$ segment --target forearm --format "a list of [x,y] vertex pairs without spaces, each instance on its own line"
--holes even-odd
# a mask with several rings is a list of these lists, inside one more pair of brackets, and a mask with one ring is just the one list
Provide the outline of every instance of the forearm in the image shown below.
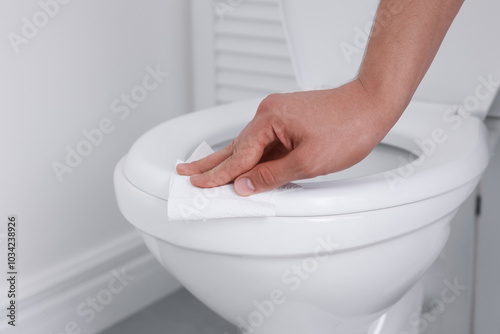
[[371,96],[390,113],[388,121],[394,123],[404,110],[409,102],[433,60],[450,25],[461,7],[463,0],[381,0],[363,62],[357,78]]

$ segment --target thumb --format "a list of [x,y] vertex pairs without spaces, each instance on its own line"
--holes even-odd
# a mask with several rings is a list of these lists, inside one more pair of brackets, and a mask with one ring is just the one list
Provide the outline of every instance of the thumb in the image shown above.
[[292,150],[286,157],[276,160],[269,161],[258,164],[253,168],[240,176],[235,180],[234,185],[235,192],[241,196],[246,196],[274,189],[291,181],[307,177],[307,169],[300,167],[305,165],[303,157],[301,158],[297,151],[299,150]]

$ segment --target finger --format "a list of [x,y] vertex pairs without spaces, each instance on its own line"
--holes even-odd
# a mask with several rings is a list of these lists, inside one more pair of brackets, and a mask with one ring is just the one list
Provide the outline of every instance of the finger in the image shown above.
[[262,154],[264,147],[255,146],[252,148],[248,148],[234,153],[221,163],[210,170],[198,175],[191,176],[191,183],[195,186],[205,188],[220,186],[228,183],[240,175],[251,169],[253,167],[258,163]]
[[189,163],[182,163],[177,166],[177,171],[180,175],[184,175],[189,176],[203,173],[213,168],[228,158],[232,154],[232,150],[233,144],[231,144],[220,150],[208,156],[196,161]]
[[261,158],[266,147],[275,141],[277,138],[272,125],[272,121],[269,121],[267,117],[262,117],[257,114],[254,118],[242,131],[238,137],[238,141],[233,141],[232,144],[231,154],[223,161],[211,169],[200,174],[191,176],[190,181],[195,186],[203,188],[217,187],[226,184],[255,166]]
[[268,161],[257,165],[253,168],[236,179],[234,183],[235,192],[241,196],[246,196],[274,189],[291,181],[309,177],[309,172],[307,169],[307,155],[302,154],[301,150],[295,149],[283,158],[276,160]]

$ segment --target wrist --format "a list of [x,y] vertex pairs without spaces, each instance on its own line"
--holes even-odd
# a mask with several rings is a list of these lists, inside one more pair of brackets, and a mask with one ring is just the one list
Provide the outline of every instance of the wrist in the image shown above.
[[392,126],[402,114],[411,100],[413,93],[413,89],[405,88],[405,84],[395,84],[394,81],[388,80],[384,82],[383,80],[370,80],[370,77],[359,75],[354,81],[360,86],[361,86],[371,103],[379,113],[382,113],[385,118],[389,120]]

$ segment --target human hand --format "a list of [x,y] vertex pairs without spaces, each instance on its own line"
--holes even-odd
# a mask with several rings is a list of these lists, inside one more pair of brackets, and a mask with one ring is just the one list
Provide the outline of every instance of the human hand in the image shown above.
[[220,186],[235,180],[234,187],[237,194],[245,196],[270,190],[294,180],[309,178],[343,170],[357,163],[367,156],[382,139],[394,124],[400,113],[391,112],[367,92],[359,80],[355,80],[336,89],[270,95],[261,102],[253,119],[227,147],[200,160],[187,164],[177,165],[178,174],[191,176],[190,180],[193,185],[204,188]]

